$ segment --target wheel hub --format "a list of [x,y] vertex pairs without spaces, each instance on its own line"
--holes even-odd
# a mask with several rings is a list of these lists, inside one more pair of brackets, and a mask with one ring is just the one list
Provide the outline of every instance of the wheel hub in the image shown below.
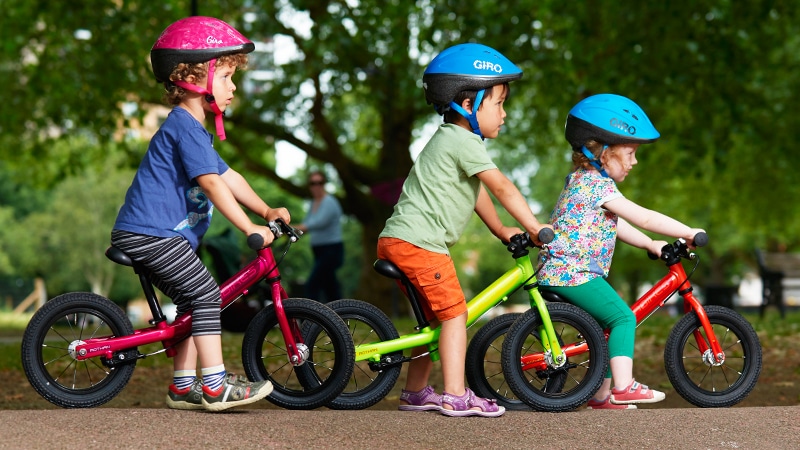
[[294,355],[290,358],[290,362],[295,366],[299,366],[304,364],[309,359],[310,355],[310,350],[308,346],[302,343],[298,343],[296,349],[297,347],[297,352],[299,356]]
[[704,352],[703,356],[703,360],[706,365],[711,366],[719,366],[723,365],[725,361],[724,354],[720,354],[715,357],[711,349],[709,349]]
[[78,359],[78,351],[76,350],[78,346],[85,344],[85,342],[81,340],[74,340],[69,344],[68,348],[68,352],[70,356],[74,359]]

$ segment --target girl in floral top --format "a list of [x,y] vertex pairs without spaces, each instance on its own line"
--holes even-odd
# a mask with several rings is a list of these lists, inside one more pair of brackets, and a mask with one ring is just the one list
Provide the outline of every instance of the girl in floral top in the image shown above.
[[617,239],[657,255],[668,242],[650,238],[636,228],[674,237],[681,237],[692,243],[695,234],[703,230],[691,228],[665,215],[642,207],[625,198],[617,188],[617,183],[623,181],[637,161],[635,155],[639,145],[653,142],[661,136],[641,108],[628,98],[611,94],[600,94],[585,99],[572,108],[567,118],[565,135],[573,149],[574,170],[568,177],[550,219],[557,236],[540,255],[540,268],[538,279],[542,290],[552,291],[585,310],[610,332],[608,344],[611,369],[600,389],[588,403],[589,409],[636,409],[635,403],[652,403],[664,400],[665,394],[634,381],[632,373],[636,318],[628,305],[606,281],[609,271]]

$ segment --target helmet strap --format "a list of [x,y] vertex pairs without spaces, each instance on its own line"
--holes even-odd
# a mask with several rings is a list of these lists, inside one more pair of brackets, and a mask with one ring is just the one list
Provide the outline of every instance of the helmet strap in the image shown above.
[[477,92],[475,101],[474,102],[471,114],[458,104],[452,101],[450,103],[450,108],[454,110],[467,119],[473,132],[483,139],[485,139],[480,130],[480,127],[477,118],[478,109],[482,102],[485,93],[485,89]]
[[604,151],[608,148],[608,145],[603,145],[603,148],[598,156],[596,157],[590,152],[586,146],[583,146],[581,149],[582,153],[589,159],[589,163],[598,170],[603,177],[608,177],[607,173],[603,167],[601,162],[600,157]]
[[207,86],[205,90],[203,88],[185,81],[173,81],[174,84],[184,89],[203,95],[205,99],[209,104],[215,115],[215,125],[216,133],[222,141],[226,139],[223,121],[224,114],[223,113],[218,106],[213,95],[213,82],[216,63],[216,58],[210,60],[207,78]]

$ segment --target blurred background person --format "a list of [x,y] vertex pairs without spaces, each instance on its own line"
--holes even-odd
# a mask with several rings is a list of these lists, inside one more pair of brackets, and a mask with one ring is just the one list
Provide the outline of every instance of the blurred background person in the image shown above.
[[324,303],[342,298],[341,293],[341,287],[335,272],[342,266],[344,257],[344,249],[341,226],[342,210],[341,206],[336,198],[326,192],[325,187],[327,180],[325,174],[320,171],[312,171],[308,177],[308,184],[311,196],[311,201],[308,209],[308,213],[303,222],[297,228],[302,231],[310,234],[310,243],[314,257],[314,264],[305,285],[307,297]]

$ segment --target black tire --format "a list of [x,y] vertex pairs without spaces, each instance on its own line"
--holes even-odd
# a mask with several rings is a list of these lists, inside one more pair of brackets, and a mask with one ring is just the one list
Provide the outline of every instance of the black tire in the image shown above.
[[[368,361],[357,361],[355,365],[353,372],[343,392],[337,397],[326,405],[331,409],[344,410],[355,410],[368,408],[378,403],[389,393],[396,383],[401,371],[401,365],[386,368],[380,371],[371,370]],[[394,339],[399,337],[397,330],[391,320],[377,307],[367,302],[350,299],[343,299],[326,304],[332,309],[345,321],[355,346]],[[403,352],[399,351],[382,356],[397,360],[403,356]],[[315,334],[317,330],[308,332]]]
[[530,407],[516,397],[507,384],[502,369],[502,346],[505,339],[506,333],[516,319],[520,317],[522,313],[506,313],[492,319],[480,328],[476,334],[471,338],[466,355],[466,377],[470,388],[480,397],[496,399],[499,405],[504,406],[506,410],[529,411]]
[[512,391],[519,399],[538,411],[558,412],[571,411],[587,402],[599,388],[607,371],[608,363],[607,345],[603,331],[594,319],[587,313],[574,305],[561,303],[549,303],[547,307],[553,327],[564,347],[585,343],[589,349],[585,352],[569,356],[565,364],[560,367],[549,366],[545,369],[536,369],[524,370],[520,359],[526,355],[543,354],[544,350],[539,333],[542,321],[537,309],[531,309],[518,318],[509,329],[502,349],[502,364],[505,377]]
[[758,337],[750,323],[739,314],[726,307],[711,305],[704,308],[725,356],[723,364],[713,366],[711,355],[700,354],[694,335],[695,331],[699,333],[707,340],[706,335],[696,314],[692,312],[684,316],[671,331],[665,347],[664,358],[667,374],[675,390],[686,400],[696,406],[703,407],[728,407],[738,403],[747,397],[758,381],[762,364],[762,351]]
[[[266,398],[274,404],[292,410],[309,410],[323,406],[339,395],[345,387],[352,373],[354,362],[353,343],[346,325],[331,309],[320,303],[309,299],[287,299],[282,302],[287,319],[302,323],[301,331],[309,356],[304,364],[295,367],[289,360],[273,303],[261,310],[250,322],[244,336],[242,351],[243,367],[248,377],[253,381],[270,380],[273,385],[273,392]],[[318,382],[312,386],[303,383],[297,374],[303,371],[313,371]],[[305,330],[311,327],[319,327],[314,340],[307,339]]]
[[136,349],[125,350],[125,355],[130,363],[110,368],[103,364],[104,358],[95,358],[79,361],[69,354],[69,345],[83,339],[131,335],[134,329],[124,311],[117,305],[104,297],[90,293],[75,292],[61,295],[49,301],[34,314],[24,333],[21,346],[22,366],[31,385],[44,398],[55,405],[66,408],[85,408],[101,406],[111,400],[126,386],[135,368],[136,360]]

